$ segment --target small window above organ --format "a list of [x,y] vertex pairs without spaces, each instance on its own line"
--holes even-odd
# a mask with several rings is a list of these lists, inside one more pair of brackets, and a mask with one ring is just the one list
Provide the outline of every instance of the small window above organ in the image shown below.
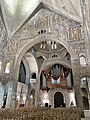
[[80,61],[80,65],[83,67],[85,67],[87,65],[86,62],[86,58],[84,54],[82,52],[79,56]]
[[51,56],[53,57],[51,58],[56,58],[58,56],[55,54]]

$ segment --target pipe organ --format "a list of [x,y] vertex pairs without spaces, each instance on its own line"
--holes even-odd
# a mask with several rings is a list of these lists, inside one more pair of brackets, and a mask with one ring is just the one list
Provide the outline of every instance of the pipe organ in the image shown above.
[[69,68],[63,67],[65,66],[58,64],[53,65],[48,71],[43,70],[42,72],[43,76],[42,79],[42,83],[46,83],[41,86],[44,87],[42,86],[46,87],[45,86],[49,88],[54,88],[63,87],[67,87],[71,88],[72,86],[72,81],[71,83],[72,79],[71,74],[71,69]]

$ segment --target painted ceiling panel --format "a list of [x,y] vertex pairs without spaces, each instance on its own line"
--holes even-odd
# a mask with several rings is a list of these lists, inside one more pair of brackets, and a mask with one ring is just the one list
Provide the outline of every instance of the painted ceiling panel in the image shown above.
[[39,4],[41,2],[42,2],[55,9],[58,10],[63,13],[69,16],[71,16],[76,19],[80,20],[81,17],[80,10],[79,0],[1,0],[1,7],[4,20],[8,34],[9,37],[11,37],[21,26],[31,14]]
[[51,7],[57,10],[58,10],[62,13],[76,19],[80,20],[81,18],[81,13],[80,15],[81,11],[80,4],[79,0],[40,0],[42,1],[46,4],[49,5],[49,3]]
[[30,15],[35,9],[38,5],[39,4],[39,0],[33,0],[35,1],[31,0],[21,0],[23,1],[19,0],[1,0],[1,7],[3,15],[4,20],[6,27],[6,28],[8,32],[8,36],[11,37],[20,27]]

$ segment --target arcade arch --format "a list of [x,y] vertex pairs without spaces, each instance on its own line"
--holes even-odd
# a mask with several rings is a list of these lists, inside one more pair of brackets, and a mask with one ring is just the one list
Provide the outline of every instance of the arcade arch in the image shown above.
[[[34,70],[31,71],[34,71],[31,73],[34,73],[35,71],[36,75],[36,81],[32,81],[36,83],[34,85],[33,83],[30,87],[29,91],[29,95],[30,95],[30,91],[36,86],[35,92],[36,91],[38,92],[36,93],[35,94],[35,105],[39,104],[38,101],[40,98],[39,99],[40,89],[40,80],[39,82],[41,70],[46,66],[44,65],[49,65],[47,64],[51,61],[52,64],[53,62],[53,66],[55,64],[54,61],[58,58],[57,62],[56,62],[57,64],[62,63],[62,65],[68,66],[69,69],[71,65],[70,56],[70,51],[67,46],[64,42],[59,40],[59,39],[46,37],[46,38],[44,37],[43,39],[37,38],[36,40],[36,38],[31,40],[30,43],[29,43],[18,53],[15,63],[15,67],[14,65],[15,70],[18,70],[15,72],[15,76],[16,82],[18,78],[19,71],[18,71],[20,66],[20,62],[24,56],[28,62],[29,65],[29,70],[30,68],[30,64],[29,64],[31,61],[30,62],[31,58],[34,58],[34,59],[32,59],[33,62],[34,60],[35,59],[36,62],[32,67],[32,64],[31,67],[32,70],[33,68],[34,65],[35,68],[35,65],[36,64],[37,64],[36,67],[37,66],[39,67]],[[58,48],[58,54],[57,51],[56,47],[55,48],[55,51],[52,51],[56,54],[57,53],[57,58],[53,57],[53,61],[52,62],[51,60],[53,55],[49,47],[49,52],[51,53],[48,53],[48,51],[45,51],[43,52],[44,48],[43,49],[43,50],[40,50],[40,47],[39,50],[37,46],[38,44],[40,45],[43,41],[47,41],[43,43],[46,43],[44,44],[49,43],[53,43],[50,41],[55,41],[55,46],[56,46],[56,42],[58,45],[59,43],[60,48],[61,46],[60,51]],[[43,55],[39,55],[39,52],[44,53]],[[41,61],[41,65],[37,62],[40,60]],[[62,58],[63,59],[64,57],[65,61],[63,62]],[[50,55],[45,56],[45,54],[47,54],[46,53]],[[37,100],[36,97],[36,96],[38,96]],[[31,77],[29,74],[29,78]],[[30,71],[29,71],[30,73],[32,72]],[[61,53],[61,57],[60,55]],[[45,64],[42,64],[43,63]]]

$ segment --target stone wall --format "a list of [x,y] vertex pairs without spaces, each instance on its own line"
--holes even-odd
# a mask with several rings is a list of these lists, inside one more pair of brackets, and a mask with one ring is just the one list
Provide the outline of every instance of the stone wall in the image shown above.
[[[28,52],[25,50],[27,50],[34,45],[42,41],[48,40],[47,39],[47,38],[51,39],[53,38],[56,42],[56,40],[66,46],[66,48],[69,48],[71,57],[71,60],[74,77],[74,85],[78,95],[78,91],[80,86],[80,84],[76,82],[78,82],[82,76],[89,75],[90,73],[90,58],[89,56],[90,52],[88,49],[90,44],[87,44],[90,42],[86,42],[87,38],[86,39],[86,34],[82,24],[73,20],[70,18],[56,12],[52,12],[52,10],[49,11],[49,9],[47,10],[42,9],[37,13],[35,13],[34,17],[28,20],[28,22],[23,25],[23,27],[18,30],[10,39],[8,38],[5,30],[4,25],[0,17],[0,42],[1,40],[0,46],[1,44],[0,53],[0,61],[2,61],[2,69],[0,73],[1,82],[2,81],[7,81],[14,80],[15,89],[16,89],[16,85],[15,85],[18,79],[19,69],[20,62],[23,56],[24,52]],[[83,69],[79,64],[79,55],[82,53],[84,53],[87,61],[88,67]],[[5,74],[5,70],[7,63],[10,63],[11,67],[10,68],[10,72],[7,76],[7,74]],[[79,101],[80,96],[78,96],[76,97],[78,97],[77,101]],[[26,49],[26,46],[30,46],[28,47]],[[83,102],[81,101],[80,101],[81,103]]]

